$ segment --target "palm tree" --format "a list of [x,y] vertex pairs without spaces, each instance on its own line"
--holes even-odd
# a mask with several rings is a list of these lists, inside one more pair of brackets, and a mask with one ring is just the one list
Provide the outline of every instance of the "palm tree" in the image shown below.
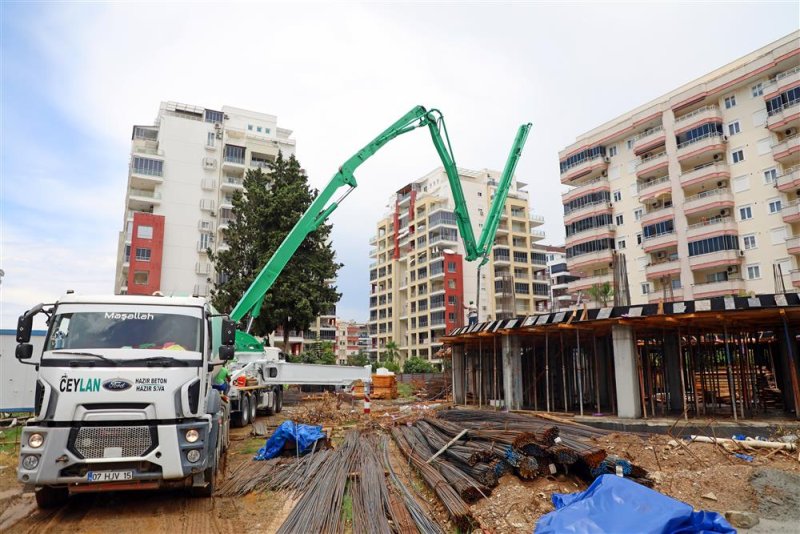
[[602,303],[603,307],[607,306],[609,300],[613,297],[614,293],[613,288],[610,282],[605,282],[601,284],[595,284],[586,291],[590,297],[596,302]]
[[393,362],[397,357],[399,353],[398,349],[398,345],[393,341],[388,341],[385,346],[386,351],[385,354],[385,362]]

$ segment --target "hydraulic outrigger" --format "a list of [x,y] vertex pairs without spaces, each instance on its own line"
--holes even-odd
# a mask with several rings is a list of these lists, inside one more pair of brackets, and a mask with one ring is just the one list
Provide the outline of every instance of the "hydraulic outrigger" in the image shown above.
[[[260,312],[265,295],[308,234],[323,224],[339,205],[358,185],[354,175],[355,170],[387,143],[397,137],[421,127],[428,127],[433,143],[445,169],[454,198],[456,222],[465,247],[467,262],[481,258],[481,265],[487,263],[514,172],[531,126],[530,122],[519,127],[499,183],[480,239],[476,242],[443,116],[440,111],[417,106],[393,124],[344,163],[326,186],[319,194],[286,237],[237,304],[229,318],[239,323],[248,313],[251,317],[247,330]],[[349,187],[339,198],[331,202],[334,195],[342,187]],[[240,336],[244,339],[251,336]]]

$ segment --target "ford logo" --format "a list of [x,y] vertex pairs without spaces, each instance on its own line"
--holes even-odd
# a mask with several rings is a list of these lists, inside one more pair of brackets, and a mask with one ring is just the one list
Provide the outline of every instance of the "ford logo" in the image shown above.
[[132,387],[132,383],[127,380],[119,378],[111,379],[103,382],[102,387],[107,390],[112,391],[123,391],[128,389]]

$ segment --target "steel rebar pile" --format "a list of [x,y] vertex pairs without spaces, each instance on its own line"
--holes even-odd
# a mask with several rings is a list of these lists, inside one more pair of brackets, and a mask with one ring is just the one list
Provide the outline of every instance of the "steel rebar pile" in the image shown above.
[[[353,466],[354,472],[350,474],[350,480],[349,493],[352,499],[353,530],[354,534],[391,534],[392,531],[387,521],[381,521],[385,516],[384,510],[391,511],[390,500],[383,470],[378,459],[374,441],[368,437],[363,437],[358,442],[355,450]],[[395,510],[398,517],[392,519],[395,524],[399,522],[410,523],[411,532],[415,531],[411,517],[402,517],[402,512]],[[409,525],[404,525],[407,533]],[[405,516],[409,513],[402,507],[405,512]]]
[[259,462],[244,461],[229,472],[222,483],[217,489],[216,493],[218,496],[231,497],[244,495],[253,491],[262,486],[265,482],[279,467],[282,458],[275,458],[270,460]]
[[447,511],[451,519],[459,528],[466,530],[471,526],[472,518],[468,506],[456,491],[436,468],[430,464],[426,463],[427,458],[423,458],[421,454],[415,450],[406,438],[406,434],[399,427],[395,427],[390,430],[392,435],[403,455],[408,458],[431,489],[435,492]]

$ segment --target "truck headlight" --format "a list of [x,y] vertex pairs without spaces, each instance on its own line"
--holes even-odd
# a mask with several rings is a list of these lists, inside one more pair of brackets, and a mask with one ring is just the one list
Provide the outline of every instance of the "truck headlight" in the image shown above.
[[199,432],[195,429],[191,429],[186,431],[185,436],[186,441],[190,443],[194,443],[198,440],[200,436]]
[[194,449],[187,451],[187,460],[192,463],[193,463],[197,462],[200,458],[201,455],[199,450],[195,449]]
[[32,448],[36,449],[42,447],[44,440],[44,436],[38,433],[34,433],[29,436],[28,441],[28,445]]
[[23,468],[27,470],[31,470],[35,469],[38,465],[39,461],[39,457],[35,455],[28,455],[23,458],[22,463]]

